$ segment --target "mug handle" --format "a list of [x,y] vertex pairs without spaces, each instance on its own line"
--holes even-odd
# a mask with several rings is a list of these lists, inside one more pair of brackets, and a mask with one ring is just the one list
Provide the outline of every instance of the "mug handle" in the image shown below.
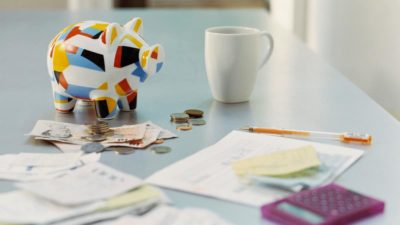
[[266,31],[261,31],[260,34],[263,37],[267,38],[267,39],[269,43],[269,47],[268,51],[269,50],[264,58],[261,63],[259,67],[260,70],[266,63],[270,57],[273,51],[274,45],[273,39],[271,35]]

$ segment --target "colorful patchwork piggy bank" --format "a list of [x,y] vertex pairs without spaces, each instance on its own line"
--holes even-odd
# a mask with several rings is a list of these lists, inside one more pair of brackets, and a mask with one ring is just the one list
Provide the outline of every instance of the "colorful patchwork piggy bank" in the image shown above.
[[98,119],[110,119],[116,116],[119,108],[124,111],[129,111],[136,108],[138,83],[145,81],[147,77],[159,71],[163,65],[164,53],[162,46],[158,44],[150,46],[145,43],[141,36],[142,24],[141,18],[134,18],[122,27],[118,24],[95,21],[86,21],[70,25],[60,32],[50,43],[47,58],[48,69],[51,79],[56,110],[63,112],[71,112],[74,108],[77,99],[94,101]]

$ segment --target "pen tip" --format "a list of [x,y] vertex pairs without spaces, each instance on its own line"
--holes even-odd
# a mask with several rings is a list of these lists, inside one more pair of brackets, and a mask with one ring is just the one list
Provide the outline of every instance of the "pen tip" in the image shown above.
[[250,127],[248,126],[246,126],[241,128],[238,130],[246,131],[250,131]]

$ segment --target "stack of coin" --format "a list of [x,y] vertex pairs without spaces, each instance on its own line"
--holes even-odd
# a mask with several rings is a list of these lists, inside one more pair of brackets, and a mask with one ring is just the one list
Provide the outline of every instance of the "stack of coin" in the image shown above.
[[188,114],[184,113],[174,113],[170,115],[171,121],[175,123],[187,123],[189,119],[190,118]]
[[113,134],[113,130],[111,130],[107,122],[103,121],[96,122],[98,123],[88,125],[90,135],[91,134],[97,134],[108,135],[106,136]]
[[88,125],[88,131],[89,135],[81,138],[91,142],[100,142],[106,140],[109,135],[110,137],[113,133],[113,130],[110,129],[108,123],[104,121],[102,121],[96,122],[98,123]]

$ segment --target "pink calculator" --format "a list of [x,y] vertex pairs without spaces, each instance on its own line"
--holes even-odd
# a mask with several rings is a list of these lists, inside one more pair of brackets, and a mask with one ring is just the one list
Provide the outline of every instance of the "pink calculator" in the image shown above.
[[384,208],[384,202],[360,194],[347,189],[336,184],[330,184],[325,186],[304,191],[294,194],[288,197],[266,205],[261,207],[261,212],[263,217],[284,225],[342,225],[383,212]]

